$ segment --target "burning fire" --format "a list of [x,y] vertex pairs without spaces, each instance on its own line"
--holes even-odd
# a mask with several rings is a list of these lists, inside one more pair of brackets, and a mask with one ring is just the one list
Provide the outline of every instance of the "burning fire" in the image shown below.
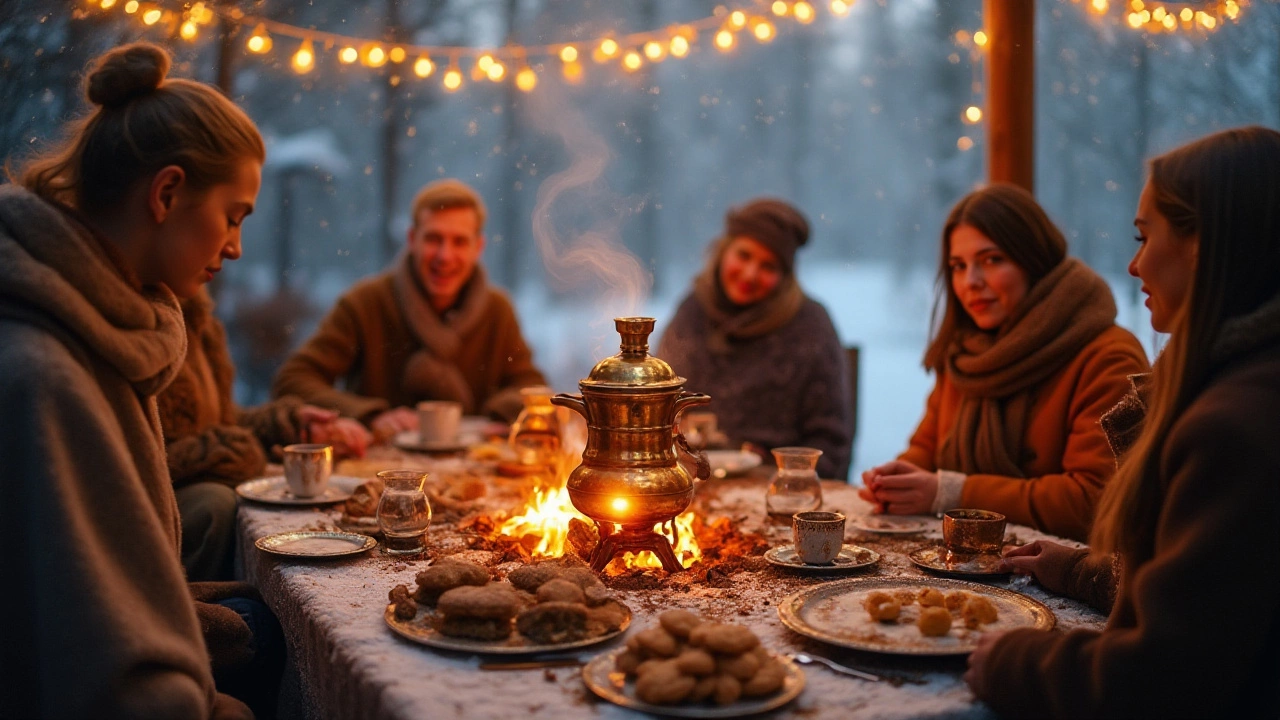
[[[564,483],[557,486],[536,489],[524,513],[507,519],[497,530],[498,534],[519,538],[531,535],[540,538],[530,553],[536,558],[558,557],[564,554],[570,519],[576,518],[594,527],[593,522],[573,507]],[[654,528],[672,543],[676,557],[686,566],[702,557],[693,532],[694,512],[687,511],[673,520],[678,532],[678,543],[666,524]],[[651,552],[646,551],[638,554],[628,552],[623,555],[623,562],[627,567],[644,568],[662,568],[661,561]],[[626,503],[625,498],[618,498],[615,503]]]

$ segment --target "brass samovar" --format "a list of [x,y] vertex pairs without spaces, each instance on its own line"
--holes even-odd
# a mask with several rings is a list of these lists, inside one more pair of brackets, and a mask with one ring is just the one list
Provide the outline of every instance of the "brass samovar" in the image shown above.
[[691,453],[677,427],[678,418],[687,408],[711,402],[708,395],[683,391],[684,382],[667,363],[648,354],[648,338],[654,328],[654,318],[635,317],[614,319],[621,338],[621,353],[598,361],[587,378],[578,382],[582,395],[558,394],[551,401],[580,413],[587,421],[588,433],[581,464],[571,473],[566,486],[572,503],[580,512],[595,521],[600,539],[589,560],[594,570],[601,571],[615,555],[627,551],[653,550],[668,572],[683,570],[668,541],[653,528],[671,521],[692,503],[695,478],[678,461],[680,452],[689,453],[697,463],[696,477],[706,479],[710,471],[703,456]]

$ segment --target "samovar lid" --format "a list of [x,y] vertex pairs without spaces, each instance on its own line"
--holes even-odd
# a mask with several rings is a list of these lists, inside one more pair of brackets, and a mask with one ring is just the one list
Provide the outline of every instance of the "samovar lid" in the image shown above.
[[604,389],[664,389],[682,386],[686,380],[677,375],[668,363],[648,354],[648,338],[654,329],[655,323],[654,318],[638,317],[615,318],[615,326],[621,337],[621,353],[598,361],[587,378],[580,381],[580,386]]

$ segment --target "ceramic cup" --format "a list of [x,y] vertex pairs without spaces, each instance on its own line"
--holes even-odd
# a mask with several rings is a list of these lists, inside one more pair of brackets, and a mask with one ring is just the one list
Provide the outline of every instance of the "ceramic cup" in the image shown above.
[[807,511],[794,514],[792,522],[794,542],[797,554],[803,563],[814,565],[831,565],[839,554],[843,546],[846,518],[841,512]]
[[974,509],[957,509],[944,512],[942,526],[944,546],[953,552],[962,553],[999,553],[1003,545],[1006,523],[1005,516],[996,512]]
[[327,489],[332,469],[333,455],[333,446],[322,444],[294,444],[283,447],[283,463],[285,479],[290,492],[295,496],[301,498],[310,498],[323,495]]
[[424,443],[437,444],[451,443],[457,441],[462,415],[462,403],[451,401],[424,401],[417,404],[420,441]]

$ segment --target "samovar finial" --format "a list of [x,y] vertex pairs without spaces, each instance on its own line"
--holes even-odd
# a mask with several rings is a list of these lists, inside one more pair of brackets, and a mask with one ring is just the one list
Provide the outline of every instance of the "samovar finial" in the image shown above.
[[615,319],[615,327],[621,338],[621,352],[625,357],[642,356],[648,354],[648,339],[655,327],[655,319],[648,317],[622,317]]

